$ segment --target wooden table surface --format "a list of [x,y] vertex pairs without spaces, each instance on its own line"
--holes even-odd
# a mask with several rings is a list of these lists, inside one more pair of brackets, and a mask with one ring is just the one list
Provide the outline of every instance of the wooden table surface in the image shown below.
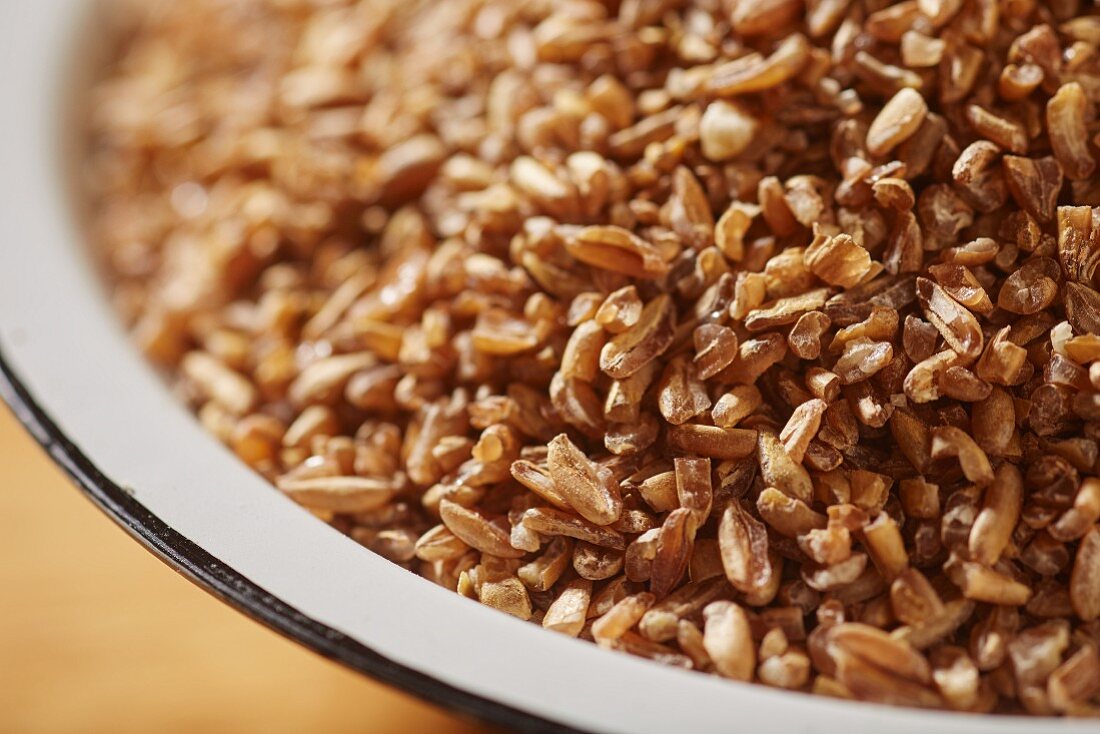
[[440,734],[486,732],[489,728],[455,717],[349,671],[286,640],[211,597],[149,554],[92,505],[47,458],[0,402],[0,733],[27,734],[68,732],[126,734],[130,732],[194,733],[245,732],[431,732]]

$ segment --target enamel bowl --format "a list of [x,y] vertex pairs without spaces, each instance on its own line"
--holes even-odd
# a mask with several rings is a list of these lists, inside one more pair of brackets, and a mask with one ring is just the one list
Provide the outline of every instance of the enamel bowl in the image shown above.
[[435,703],[520,730],[626,732],[857,732],[995,734],[1098,731],[1093,723],[925,712],[844,702],[746,685],[665,667],[551,633],[462,598],[385,561],[308,514],[275,491],[204,432],[129,343],[107,303],[103,287],[86,253],[74,206],[72,163],[79,152],[80,115],[75,113],[95,54],[78,50],[95,44],[95,22],[87,0],[6,0],[0,8],[0,223],[0,394],[54,459],[104,512],[153,553],[213,595],[313,650]]

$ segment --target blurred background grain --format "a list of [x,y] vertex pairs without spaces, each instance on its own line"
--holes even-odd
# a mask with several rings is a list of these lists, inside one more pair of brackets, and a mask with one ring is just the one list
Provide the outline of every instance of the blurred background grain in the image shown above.
[[24,734],[70,732],[125,734],[132,732],[192,733],[245,732],[431,732],[441,734],[487,732],[489,728],[453,716],[351,672],[284,639],[209,596],[145,551],[82,496],[0,403],[0,732]]

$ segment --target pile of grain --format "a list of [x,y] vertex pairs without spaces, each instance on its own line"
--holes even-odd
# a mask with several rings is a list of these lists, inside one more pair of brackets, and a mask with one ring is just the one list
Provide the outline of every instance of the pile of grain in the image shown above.
[[1100,16],[1082,0],[564,0],[191,0],[123,5],[117,56],[95,94],[88,176],[97,248],[116,284],[116,300],[148,357],[165,366],[206,427],[287,495],[374,551],[458,593],[551,629],[666,663],[774,686],[873,701],[974,711],[1093,714],[1100,699],[1100,479],[1096,478],[1100,432],[1100,181],[1097,176]]

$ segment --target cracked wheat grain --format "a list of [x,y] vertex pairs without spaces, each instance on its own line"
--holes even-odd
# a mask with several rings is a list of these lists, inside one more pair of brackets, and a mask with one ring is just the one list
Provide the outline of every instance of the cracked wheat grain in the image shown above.
[[115,301],[147,357],[164,367],[206,427],[285,494],[370,549],[451,590],[544,627],[668,664],[767,685],[861,700],[979,712],[1090,715],[1100,712],[1100,180],[1095,175],[1100,135],[1100,13],[1084,0],[449,0],[270,0],[151,2],[116,2],[117,55],[95,90],[86,173],[96,247],[115,283]]

